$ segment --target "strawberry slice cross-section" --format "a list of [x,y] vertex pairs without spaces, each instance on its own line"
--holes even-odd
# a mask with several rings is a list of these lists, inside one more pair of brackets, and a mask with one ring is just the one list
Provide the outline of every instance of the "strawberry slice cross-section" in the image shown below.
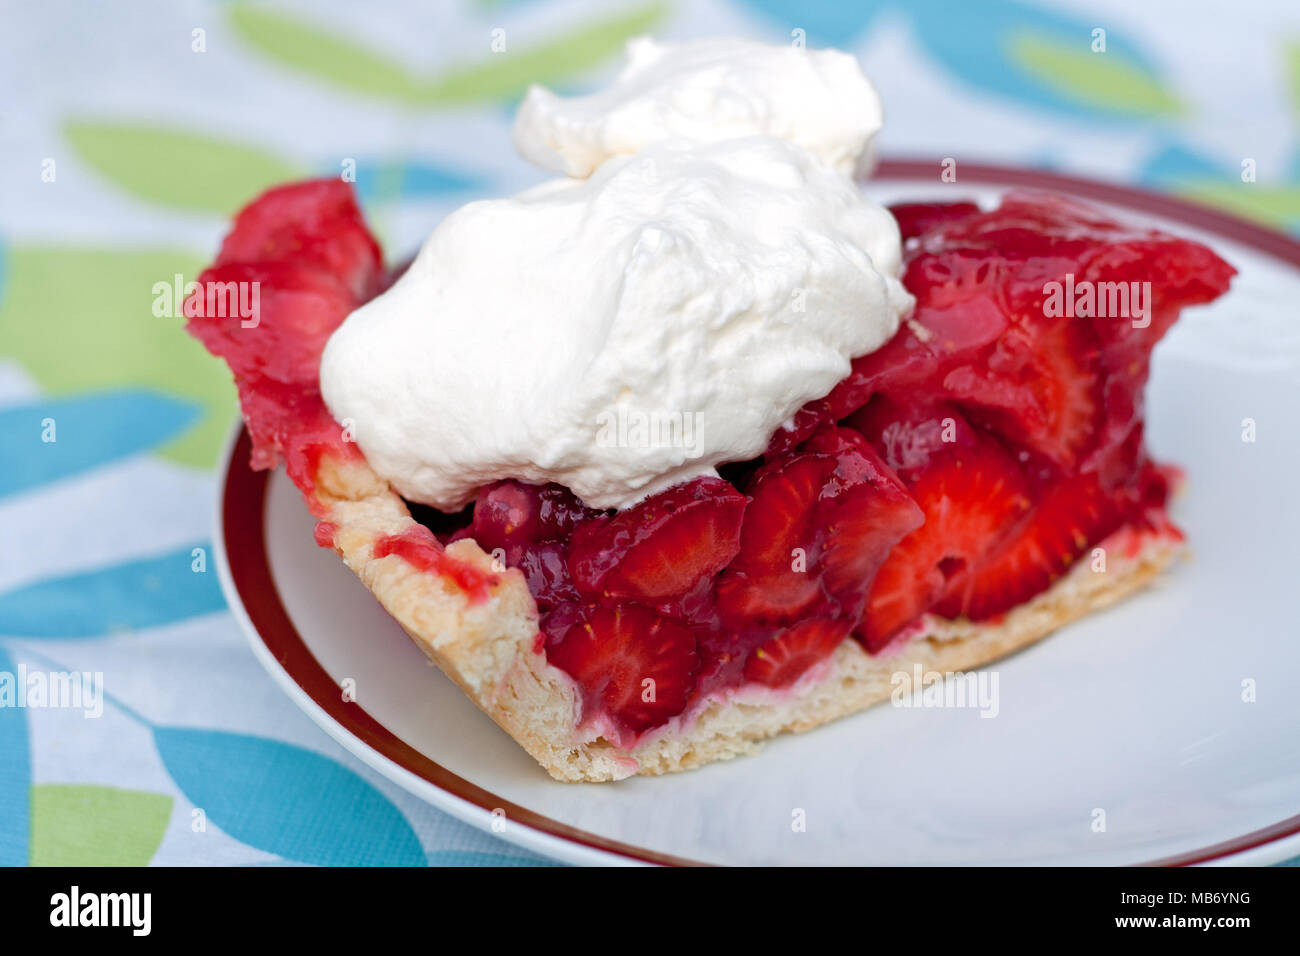
[[954,576],[995,547],[1031,506],[1025,480],[1015,461],[991,439],[985,438],[975,444],[938,453],[909,489],[925,515],[925,523],[900,541],[877,573],[868,596],[859,632],[868,651],[881,651],[898,632],[939,601]]
[[567,672],[582,687],[588,711],[602,708],[635,733],[662,723],[685,709],[698,665],[695,636],[688,627],[637,604],[583,606],[575,621],[551,634],[546,647],[549,660]]
[[799,454],[777,458],[754,474],[752,497],[741,532],[740,553],[717,582],[718,600],[725,617],[736,622],[791,622],[819,603],[856,615],[868,584],[891,547],[922,521],[921,513],[901,483],[863,437],[850,429],[828,428],[818,433]]
[[638,600],[652,604],[681,597],[725,568],[739,552],[742,520],[747,499],[721,478],[702,477],[669,489],[611,517],[600,516],[583,525],[570,542],[570,566],[575,584],[585,594],[606,600]]

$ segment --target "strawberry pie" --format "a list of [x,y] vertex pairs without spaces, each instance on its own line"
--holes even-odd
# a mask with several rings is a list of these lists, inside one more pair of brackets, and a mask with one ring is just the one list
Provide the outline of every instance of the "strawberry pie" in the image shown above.
[[[855,61],[843,54],[716,40],[669,47],[641,40],[612,88],[585,98],[530,91],[515,130],[522,152],[565,176],[510,199],[473,203],[447,218],[406,271],[390,273],[346,183],[324,180],[273,188],[240,212],[187,310],[190,331],[233,370],[257,469],[283,463],[317,521],[316,541],[336,551],[439,668],[557,780],[602,781],[676,771],[756,751],[772,735],[809,729],[890,698],[896,672],[938,674],[981,667],[1143,587],[1178,556],[1184,539],[1164,510],[1180,473],[1147,457],[1142,400],[1153,349],[1184,308],[1225,293],[1235,270],[1201,244],[1114,220],[1108,213],[1052,194],[1012,191],[991,208],[964,201],[876,207],[862,192],[880,106]],[[234,282],[259,285],[257,322],[205,313],[203,288]]]

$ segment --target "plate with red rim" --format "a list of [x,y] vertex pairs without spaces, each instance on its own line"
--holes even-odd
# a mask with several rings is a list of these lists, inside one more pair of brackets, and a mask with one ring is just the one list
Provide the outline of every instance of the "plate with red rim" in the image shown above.
[[[811,732],[772,740],[760,754],[675,775],[593,785],[556,783],[425,658],[335,554],[314,544],[313,521],[285,475],[248,469],[249,438],[238,428],[228,445],[216,507],[218,565],[226,598],[262,664],[292,699],[345,748],[394,782],[456,817],[554,859],[581,864],[1116,864],[1269,863],[1300,855],[1300,629],[1290,543],[1300,539],[1300,509],[1291,475],[1300,470],[1300,328],[1291,305],[1300,299],[1300,244],[1279,233],[1167,196],[1040,171],[962,164],[956,184],[939,182],[939,162],[885,161],[865,188],[881,202],[971,199],[988,204],[1010,188],[1048,189],[1099,204],[1120,216],[1204,241],[1240,270],[1231,291],[1216,303],[1188,310],[1157,349],[1148,394],[1148,441],[1156,458],[1185,468],[1189,484],[1172,509],[1194,552],[1149,590],[984,669],[997,678],[996,717],[987,720],[977,708],[878,707]],[[339,689],[349,677],[355,701]]]

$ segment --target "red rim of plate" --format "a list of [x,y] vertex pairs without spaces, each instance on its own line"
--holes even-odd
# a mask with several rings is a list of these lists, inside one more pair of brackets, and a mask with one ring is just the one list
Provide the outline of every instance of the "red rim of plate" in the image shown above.
[[[247,468],[251,443],[246,431],[239,436],[226,466],[220,519],[231,582],[259,638],[284,671],[317,706],[360,743],[433,786],[489,813],[500,808],[511,821],[552,837],[636,861],[669,865],[702,865],[697,861],[661,854],[585,832],[505,800],[448,770],[398,738],[358,704],[345,702],[335,684],[302,639],[285,608],[271,574],[265,539],[265,502],[270,473]],[[1144,212],[1183,223],[1246,245],[1300,268],[1300,244],[1285,235],[1232,216],[1164,195],[1043,171],[964,163],[959,168],[960,182],[942,185],[960,200],[964,185],[1046,189]],[[1300,833],[1300,814],[1221,843],[1143,864],[1150,866],[1188,865],[1216,860]],[[940,180],[939,161],[894,160],[880,163],[873,180]]]

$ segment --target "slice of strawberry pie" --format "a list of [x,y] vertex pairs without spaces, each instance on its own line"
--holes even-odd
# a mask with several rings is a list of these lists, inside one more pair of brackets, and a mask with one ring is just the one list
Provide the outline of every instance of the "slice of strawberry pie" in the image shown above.
[[[243,210],[187,309],[190,331],[234,371],[258,469],[283,461],[317,520],[317,542],[335,550],[445,674],[558,780],[601,781],[681,770],[750,752],[778,732],[807,730],[890,697],[896,672],[969,670],[1013,651],[1142,587],[1177,555],[1183,538],[1163,510],[1176,474],[1149,461],[1143,442],[1143,393],[1152,349],[1184,306],[1208,302],[1227,290],[1233,269],[1200,244],[1120,224],[1097,210],[1050,195],[1013,193],[990,211],[965,203],[895,206],[905,244],[903,283],[916,299],[915,311],[887,344],[854,360],[849,376],[775,432],[764,455],[677,483],[622,509],[591,509],[562,485],[493,480],[456,515],[409,505],[375,470],[322,402],[318,370],[325,342],[349,314],[388,285],[378,250],[345,183],[323,180],[273,189]],[[227,282],[259,282],[261,308],[256,324],[203,312],[202,287]],[[1098,306],[1097,296],[1115,296],[1131,291],[1125,315]]]

